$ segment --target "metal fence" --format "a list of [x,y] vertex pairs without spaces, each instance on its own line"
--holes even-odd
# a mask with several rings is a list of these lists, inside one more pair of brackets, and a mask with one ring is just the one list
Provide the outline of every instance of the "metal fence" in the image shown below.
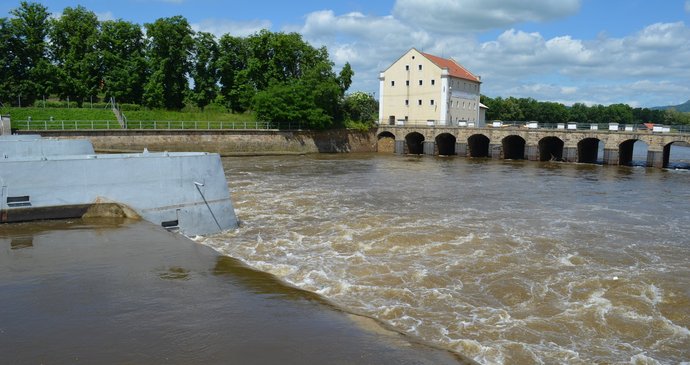
[[522,121],[489,121],[480,126],[475,122],[462,121],[445,123],[437,120],[427,120],[423,121],[417,120],[399,120],[392,124],[388,123],[384,124],[388,126],[407,127],[450,128],[509,128],[532,129],[550,129],[568,131],[583,131],[587,130],[596,131],[606,131],[647,132],[670,133],[690,133],[690,125],[661,125],[629,124],[607,123],[544,123],[533,121],[528,122]]
[[[304,126],[300,123],[280,123],[249,121],[154,121],[128,120],[126,129],[131,130],[301,130]],[[12,121],[12,129],[35,131],[50,130],[121,130],[123,129],[118,121],[114,120],[25,120],[21,121]]]
[[[126,129],[131,130],[301,130],[306,127],[301,123],[281,123],[250,121],[158,121],[128,120]],[[481,127],[496,128],[553,129],[566,131],[575,130],[645,132],[672,133],[690,134],[690,125],[661,125],[647,126],[643,124],[581,123],[551,123],[504,121],[490,121]],[[32,131],[61,130],[122,130],[123,128],[117,120],[25,120],[21,121],[12,121],[12,129]],[[403,127],[456,128],[476,128],[477,124],[473,122],[456,122],[445,124],[438,121],[397,121],[393,126]]]

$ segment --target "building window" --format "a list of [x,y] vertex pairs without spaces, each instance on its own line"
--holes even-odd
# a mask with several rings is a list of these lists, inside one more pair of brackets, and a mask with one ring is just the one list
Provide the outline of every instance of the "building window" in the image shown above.
[[391,86],[395,86],[395,81],[391,81]]
[[418,105],[421,106],[422,105],[422,101],[420,98],[418,101]]
[[420,65],[422,64],[418,65],[418,69],[421,70],[422,70],[422,65]]
[[409,86],[409,80],[406,80],[406,86]]
[[432,105],[434,105],[434,101],[432,98],[430,101],[430,105],[434,106]]
[[409,101],[407,98],[405,101],[405,106],[409,106]]
[[431,85],[435,85],[435,81],[433,78],[431,81]]
[[409,65],[405,65],[405,70],[409,71]]
[[423,80],[419,80],[419,85],[422,86],[423,84]]

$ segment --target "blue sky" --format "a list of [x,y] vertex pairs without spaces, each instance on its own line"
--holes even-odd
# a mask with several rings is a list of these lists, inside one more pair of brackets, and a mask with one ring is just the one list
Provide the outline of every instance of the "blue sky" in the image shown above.
[[[88,0],[76,1],[40,0],[56,17],[67,7],[82,5],[104,19],[123,19],[140,24],[175,15],[184,15],[195,29],[221,35],[227,33],[244,37],[265,27],[273,31],[297,31],[314,46],[326,46],[337,68],[349,61],[356,72],[351,91],[360,90],[372,93],[378,91],[378,74],[411,47],[436,55],[453,58],[483,78],[482,93],[491,97],[502,96],[530,97],[569,104],[579,102],[598,104],[626,103],[635,106],[652,106],[678,104],[690,99],[690,0],[359,0],[315,1],[130,0],[110,1]],[[1,0],[0,14],[5,15],[18,6],[19,1]]]

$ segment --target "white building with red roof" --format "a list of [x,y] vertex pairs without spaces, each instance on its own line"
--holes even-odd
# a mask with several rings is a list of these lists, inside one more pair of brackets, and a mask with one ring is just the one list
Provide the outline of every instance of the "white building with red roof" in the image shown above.
[[384,71],[380,73],[379,102],[379,123],[383,124],[412,125],[410,124],[429,125],[482,126],[484,122],[484,107],[480,102],[480,77],[475,75],[454,60],[444,58],[421,52],[412,48]]

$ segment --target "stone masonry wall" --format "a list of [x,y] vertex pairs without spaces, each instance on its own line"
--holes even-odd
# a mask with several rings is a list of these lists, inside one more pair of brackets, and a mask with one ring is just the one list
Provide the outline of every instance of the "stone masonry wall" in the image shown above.
[[138,152],[146,148],[150,151],[192,151],[215,152],[224,155],[328,153],[353,152],[375,152],[377,141],[374,133],[360,132],[347,130],[313,131],[201,131],[123,130],[113,130],[109,131],[53,131],[39,132],[46,137],[75,138],[89,138],[97,151],[130,152]]

